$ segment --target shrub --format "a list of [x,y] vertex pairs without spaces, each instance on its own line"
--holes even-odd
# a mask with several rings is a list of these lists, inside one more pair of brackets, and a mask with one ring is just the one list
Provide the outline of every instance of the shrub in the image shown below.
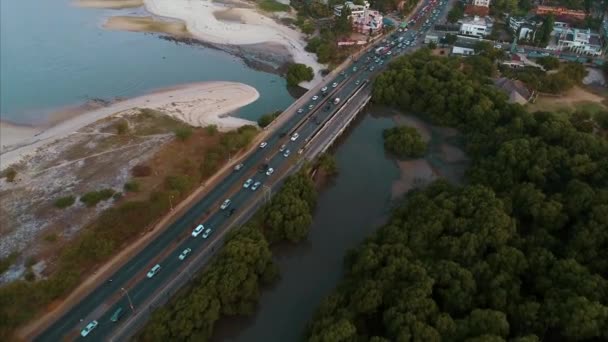
[[0,260],[0,274],[4,273],[17,259],[19,256],[19,252],[13,252],[6,257]]
[[58,239],[58,235],[55,233],[50,233],[44,236],[44,240],[47,242],[52,243],[56,242]]
[[602,129],[608,129],[608,111],[600,111],[595,114],[594,119]]
[[259,126],[263,128],[264,127],[268,126],[273,121],[281,114],[281,111],[274,111],[276,112],[269,113],[262,116],[257,121]]
[[29,268],[30,267],[36,264],[37,261],[35,257],[33,256],[29,256],[26,260],[25,266]]
[[103,189],[99,191],[92,191],[87,193],[80,198],[80,201],[84,203],[88,207],[93,207],[97,205],[101,201],[108,200],[114,195],[115,191],[111,189]]
[[124,190],[128,192],[138,192],[139,190],[139,184],[137,181],[133,180],[130,181],[125,183],[124,186]]
[[62,197],[59,198],[54,201],[54,206],[61,209],[69,207],[74,204],[75,200],[75,197],[71,195],[70,196],[66,196]]
[[177,138],[182,141],[184,141],[188,140],[191,136],[193,132],[191,128],[189,127],[181,127],[176,129],[175,129],[174,133]]
[[131,173],[134,177],[146,177],[151,175],[152,171],[151,167],[150,167],[146,165],[137,165],[132,168]]
[[17,174],[16,170],[12,168],[10,168],[6,170],[4,176],[5,176],[7,181],[10,182],[14,182],[15,179]]
[[558,58],[551,56],[545,56],[537,59],[536,62],[541,65],[547,70],[551,70],[559,68],[560,63]]
[[288,5],[283,4],[274,0],[262,0],[258,2],[258,5],[262,10],[270,12],[286,12],[290,10],[290,6]]
[[217,134],[218,133],[218,129],[217,125],[209,125],[205,127],[205,131],[209,136],[213,136]]
[[166,177],[166,186],[169,190],[173,190],[183,194],[187,192],[191,189],[194,184],[190,177],[183,175],[171,175]]
[[116,131],[117,134],[119,135],[123,135],[129,132],[129,126],[127,121],[123,119],[119,120],[121,121],[116,122],[113,126]]

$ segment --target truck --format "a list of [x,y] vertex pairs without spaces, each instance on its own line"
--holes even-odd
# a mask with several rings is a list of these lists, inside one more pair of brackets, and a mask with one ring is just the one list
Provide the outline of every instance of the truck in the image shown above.
[[334,105],[336,105],[340,102],[340,98],[335,98],[333,102]]

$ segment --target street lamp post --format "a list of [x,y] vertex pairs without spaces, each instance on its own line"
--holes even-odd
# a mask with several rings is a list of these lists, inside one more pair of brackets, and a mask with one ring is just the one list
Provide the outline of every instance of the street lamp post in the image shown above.
[[173,210],[172,200],[174,196],[172,195],[171,194],[169,199],[170,205],[170,211],[174,211]]
[[121,287],[121,289],[126,296],[127,296],[131,310],[134,312],[134,306],[132,302],[129,294],[127,290],[123,287]]

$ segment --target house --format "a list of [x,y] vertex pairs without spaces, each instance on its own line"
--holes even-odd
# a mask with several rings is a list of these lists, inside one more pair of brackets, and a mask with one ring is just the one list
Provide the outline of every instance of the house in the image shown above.
[[473,0],[472,4],[475,6],[484,7],[489,7],[490,5],[490,0]]
[[507,100],[511,103],[518,103],[523,105],[530,101],[534,97],[534,92],[530,90],[525,86],[523,82],[502,77],[495,80],[494,81],[495,86],[498,88],[510,98]]
[[341,16],[342,11],[345,6],[349,8],[351,12],[351,16],[360,16],[364,14],[365,10],[370,8],[370,4],[368,1],[364,1],[364,5],[357,5],[350,1],[346,1],[343,5],[338,5],[334,7],[334,15],[337,16]]
[[599,56],[603,54],[602,46],[602,42],[599,34],[590,32],[590,29],[575,29],[569,28],[558,32],[554,31],[555,39],[557,42],[557,46],[552,46],[549,48],[560,51],[566,50],[578,54],[583,54],[593,56]]
[[538,15],[545,15],[554,14],[555,16],[566,17],[578,20],[584,20],[586,17],[586,13],[581,10],[573,10],[566,8],[562,7],[542,6],[537,6],[534,12]]
[[490,34],[492,30],[493,24],[492,20],[488,17],[482,18],[476,16],[471,19],[464,19],[459,22],[461,23],[460,30],[460,34],[482,38]]
[[470,16],[477,16],[484,17],[489,15],[489,7],[481,6],[476,6],[472,4],[466,4],[465,7],[464,11],[465,15]]
[[427,33],[425,36],[424,43],[427,44],[432,42],[433,43],[439,43],[439,36],[435,34]]

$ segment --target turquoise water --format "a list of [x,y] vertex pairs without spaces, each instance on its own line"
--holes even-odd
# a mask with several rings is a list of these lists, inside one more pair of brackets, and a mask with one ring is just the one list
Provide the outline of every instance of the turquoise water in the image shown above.
[[0,109],[1,119],[21,123],[42,123],[52,110],[67,106],[78,105],[91,98],[131,97],[156,89],[189,82],[221,80],[242,82],[255,87],[260,93],[259,100],[240,110],[238,116],[254,119],[265,113],[286,107],[294,100],[286,90],[285,80],[275,75],[250,69],[239,59],[224,52],[208,48],[180,45],[160,39],[154,34],[107,31],[101,28],[106,17],[114,15],[142,14],[142,9],[110,10],[89,9],[73,7],[68,0],[1,0],[0,5]]

